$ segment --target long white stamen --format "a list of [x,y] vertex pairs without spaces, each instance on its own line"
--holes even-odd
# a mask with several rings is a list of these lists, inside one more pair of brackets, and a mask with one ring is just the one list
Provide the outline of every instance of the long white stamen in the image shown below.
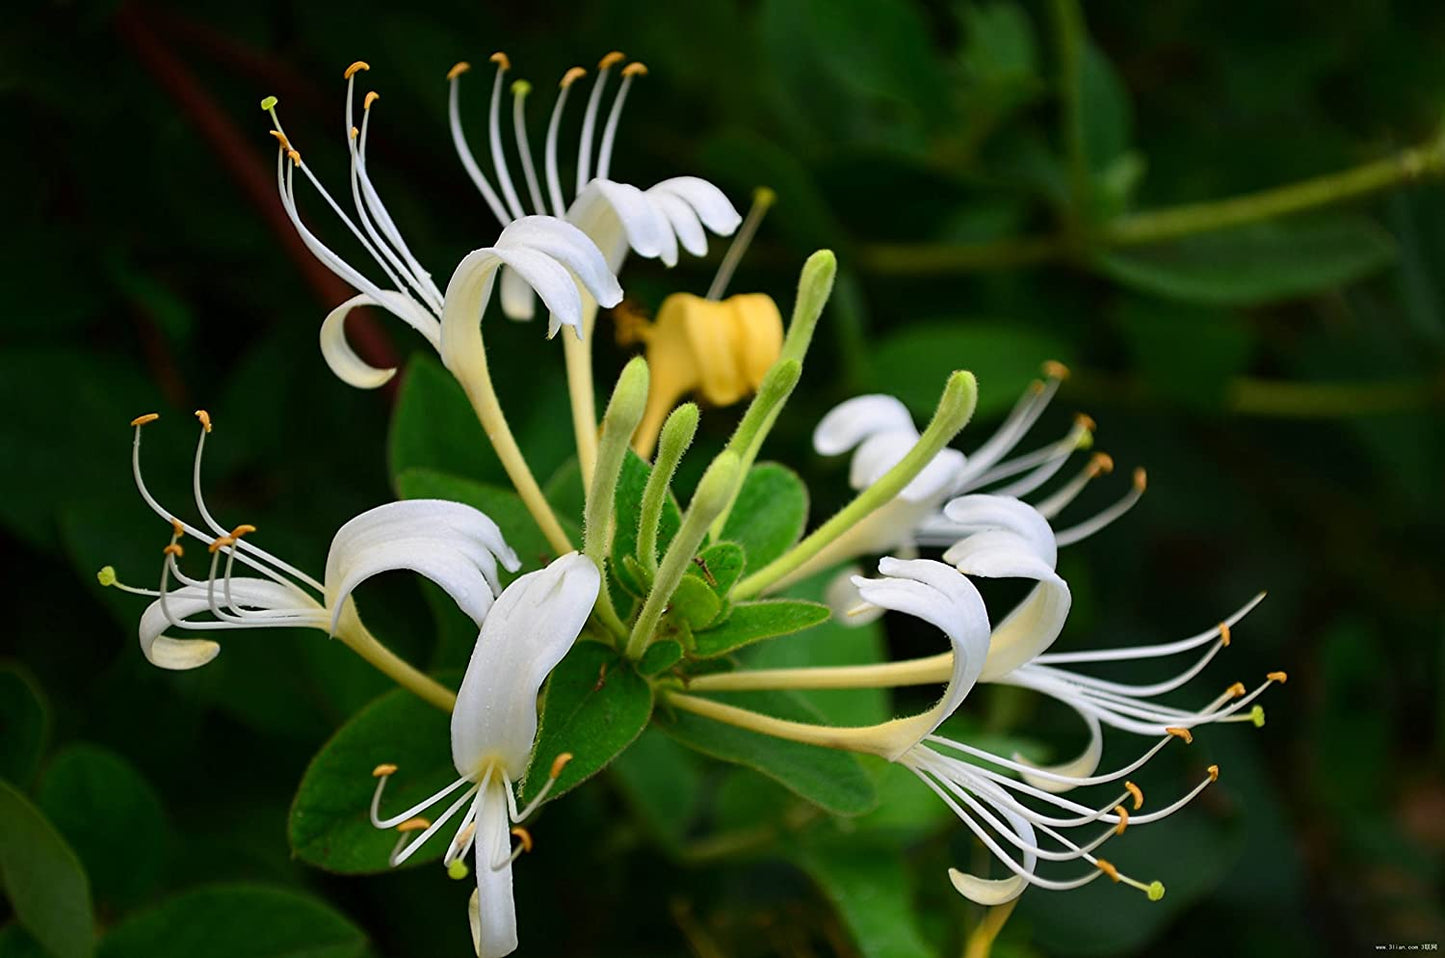
[[1034,508],[1047,520],[1051,520],[1078,496],[1094,478],[1113,472],[1114,464],[1112,458],[1104,453],[1095,453],[1087,464],[1067,483],[1048,497],[1034,504]]
[[467,142],[461,121],[459,102],[459,77],[470,69],[470,65],[460,61],[447,74],[450,85],[449,98],[449,123],[455,148],[465,169],[502,227],[509,225],[513,218],[508,213],[479,166]]
[[1050,363],[1044,366],[1049,379],[1042,383],[1036,382],[1015,405],[1004,422],[994,434],[969,456],[964,467],[956,478],[953,493],[961,494],[978,487],[978,477],[984,474],[1020,442],[1049,405],[1067,371],[1060,364]]
[[1147,486],[1147,477],[1143,468],[1135,469],[1131,489],[1113,505],[1103,510],[1090,519],[1064,530],[1057,532],[1055,536],[1056,542],[1060,548],[1076,543],[1098,532],[1128,512],[1141,498]]
[[453,817],[458,810],[478,793],[479,786],[474,785],[468,789],[451,805],[409,845],[399,853],[394,854],[390,864],[395,867],[403,863],[410,857]]
[[541,215],[545,215],[547,211],[542,197],[534,164],[525,122],[525,99],[531,88],[530,83],[524,80],[518,80],[513,83],[511,89],[513,96],[513,119],[514,131],[530,195],[536,212]]
[[705,296],[706,300],[717,301],[721,298],[756,233],[763,218],[776,199],[776,192],[766,187],[759,187],[754,191],[752,204],[745,219],[731,243]]
[[500,122],[499,118],[503,76],[510,67],[510,62],[504,53],[499,52],[492,55],[491,59],[497,66],[488,114],[489,142],[494,171],[509,209],[515,218],[522,218],[525,214],[511,179],[500,132]]
[[1189,638],[1168,643],[1136,647],[1126,647],[1115,649],[1041,654],[1032,661],[1036,664],[1051,665],[1086,662],[1117,661],[1168,656],[1191,650],[1216,639],[1221,639],[1265,598],[1266,592],[1260,592],[1219,625]]
[[[1006,826],[977,798],[959,782],[944,777],[939,780],[947,790],[967,805],[997,832],[1021,851],[1033,854],[1042,859],[1059,862],[1077,860],[1082,857],[1092,862],[1091,852],[1117,833],[1117,827],[1111,826],[1086,846],[1080,846],[1048,826],[1038,826],[1063,846],[1063,850],[1051,850],[1043,848],[1040,844],[1026,841],[1013,829]],[[981,794],[993,798],[992,789],[978,788],[979,783],[971,783]],[[1014,803],[1005,795],[1000,796],[1012,811]]]
[[1170,679],[1150,684],[1129,684],[1112,682],[1046,666],[1035,666],[1040,672],[1066,678],[1069,682],[1088,688],[1137,697],[1147,698],[1163,694],[1180,687],[1199,674],[1224,646],[1221,641],[1209,647],[1206,651],[1192,666]]
[[552,789],[559,777],[563,768],[572,760],[573,756],[571,752],[562,752],[554,759],[549,771],[549,776],[547,781],[539,792],[527,806],[519,811],[514,799],[510,781],[506,782],[510,816],[513,822],[520,822],[529,817],[536,808],[540,806]]
[[624,58],[622,53],[614,51],[605,56],[599,63],[598,73],[591,92],[585,114],[579,146],[576,186],[576,194],[580,194],[591,179],[591,157],[594,132],[601,98],[611,67]]
[[632,62],[621,70],[622,80],[612,106],[603,134],[599,151],[597,170],[597,179],[607,179],[610,171],[610,162],[614,146],[615,138],[624,104],[634,77],[647,74],[647,67],[640,62]]
[[469,778],[463,777],[458,779],[438,792],[402,813],[383,820],[379,818],[379,807],[384,788],[391,773],[377,774],[378,782],[370,807],[370,819],[373,826],[382,829],[390,829],[410,819],[453,793],[456,789],[469,782]]
[[967,744],[935,735],[929,735],[925,739],[929,744],[975,757],[989,764],[1029,775],[1033,778],[1079,787],[1113,782],[1130,774],[1147,764],[1157,753],[1174,740],[1175,736],[1166,735],[1134,761],[1112,772],[1087,776],[1070,776],[1011,760]]
[[557,155],[557,142],[561,117],[572,85],[576,80],[585,75],[585,71],[579,67],[574,67],[568,70],[560,82],[560,89],[549,121],[544,153],[546,176],[550,198],[552,203],[554,215],[558,217],[566,217],[566,206],[561,189]]

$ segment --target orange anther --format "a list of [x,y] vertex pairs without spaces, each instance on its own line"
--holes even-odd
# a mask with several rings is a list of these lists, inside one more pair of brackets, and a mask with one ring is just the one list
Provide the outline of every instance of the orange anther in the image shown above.
[[234,538],[238,539],[242,536],[247,535],[256,531],[256,526],[243,523],[231,531],[230,535]]
[[605,55],[599,62],[599,69],[604,70],[609,68],[625,58],[625,54],[618,51],[612,51]]
[[138,427],[160,419],[159,413],[149,413],[137,417],[132,420],[130,424],[134,427]]
[[1133,475],[1133,484],[1138,491],[1143,492],[1147,487],[1147,475],[1146,471],[1143,467],[1135,468]]
[[471,67],[469,63],[465,61],[460,61],[450,68],[446,75],[448,80],[454,80],[464,73],[469,71]]
[[1232,637],[1230,626],[1226,623],[1222,623],[1217,627],[1221,639],[1222,645],[1227,648],[1230,645]]
[[641,76],[648,74],[648,68],[642,62],[631,62],[621,72],[624,77]]
[[1144,801],[1142,790],[1136,784],[1131,781],[1126,781],[1124,784],[1125,789],[1133,798],[1133,807],[1135,811],[1139,810],[1142,806]]
[[235,544],[235,538],[229,535],[216,538],[208,546],[208,552],[214,554],[221,549]]
[[366,61],[357,60],[347,67],[344,73],[344,79],[350,79],[358,72],[363,71],[367,71],[371,68]]
[[1087,431],[1092,432],[1096,431],[1097,427],[1096,423],[1089,415],[1080,413],[1075,416],[1075,423]]
[[1103,859],[1097,859],[1095,862],[1096,867],[1110,878],[1113,882],[1119,882],[1121,877],[1116,867],[1109,862]]
[[1087,470],[1091,478],[1103,474],[1107,474],[1112,472],[1114,468],[1114,462],[1111,456],[1106,453],[1098,452],[1093,455],[1088,465]]
[[569,752],[564,752],[557,755],[551,765],[549,773],[550,778],[555,779],[559,776],[564,768],[575,756]]
[[1115,834],[1119,836],[1123,834],[1128,825],[1129,813],[1122,805],[1117,805],[1114,810],[1120,819],[1115,829]]
[[1045,376],[1052,379],[1065,380],[1070,376],[1070,369],[1064,364],[1054,360],[1047,360],[1042,365],[1042,370]]
[[1178,727],[1168,727],[1164,730],[1169,734],[1182,739],[1188,744],[1192,744],[1192,734],[1189,729]]
[[1267,674],[1267,679],[1271,681],[1283,684],[1287,682],[1288,676],[1286,672],[1282,671],[1274,671]]
[[288,157],[293,163],[293,165],[298,166],[301,164],[301,155],[294,149],[288,149],[287,153]]
[[201,424],[205,432],[208,433],[212,431],[212,423],[209,413],[204,409],[196,409],[194,414]]
[[509,58],[505,53],[500,51],[491,55],[489,59],[490,62],[498,64],[500,70],[505,71],[510,70],[511,66]]
[[427,818],[421,817],[414,817],[403,822],[396,827],[396,831],[404,833],[429,829],[432,823]]
[[518,838],[523,852],[531,852],[533,845],[533,841],[532,837],[527,829],[521,826],[515,826],[510,829],[510,833]]
[[1027,390],[1030,394],[1035,395],[1041,394],[1045,388],[1044,384],[1041,381],[1035,380],[1028,385]]
[[178,518],[172,518],[171,522],[173,529],[174,535],[178,538],[185,534],[185,526]]
[[384,763],[376,766],[372,772],[373,777],[384,777],[395,773],[398,769],[397,765],[389,763]]
[[358,137],[360,132],[358,128],[352,125],[349,132],[350,138],[354,140]]
[[1216,764],[1207,767],[1207,771],[1209,775],[1211,782],[1217,782],[1219,775],[1219,766]]
[[564,89],[585,75],[586,71],[582,68],[575,66],[566,71],[560,82],[559,86]]
[[363,105],[364,110],[368,110],[379,98],[379,93],[373,91],[369,91],[364,98]]
[[163,548],[163,554],[176,557],[181,557],[185,554],[182,546],[176,543],[171,543]]
[[289,151],[291,148],[288,140],[285,134],[278,130],[273,129],[269,131],[269,134],[276,138],[282,148]]
[[1241,682],[1236,682],[1226,690],[1226,694],[1233,698],[1237,698],[1246,694],[1246,686]]

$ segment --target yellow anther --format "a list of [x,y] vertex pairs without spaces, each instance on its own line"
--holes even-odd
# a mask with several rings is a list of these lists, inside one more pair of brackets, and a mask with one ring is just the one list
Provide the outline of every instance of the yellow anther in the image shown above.
[[244,523],[234,528],[230,533],[231,537],[238,539],[243,536],[255,532],[257,528],[253,525]]
[[274,129],[269,131],[270,135],[276,138],[282,148],[289,151],[291,148],[288,140],[284,133]]
[[1070,376],[1070,370],[1066,365],[1060,362],[1052,360],[1047,360],[1042,365],[1042,370],[1045,376],[1052,379],[1065,380]]
[[455,859],[447,867],[447,875],[454,880],[462,880],[468,877],[469,873],[469,869],[465,862],[460,859]]
[[185,534],[185,525],[178,519],[173,517],[170,521],[173,529],[174,535],[178,538]]
[[530,852],[533,847],[533,841],[532,837],[527,829],[521,826],[515,826],[510,829],[510,833],[518,838],[523,852]]
[[1129,814],[1123,805],[1117,805],[1114,810],[1120,819],[1114,831],[1116,835],[1122,835],[1128,825]]
[[183,547],[176,543],[171,543],[163,548],[163,554],[176,557],[183,557],[184,553]]
[[1126,781],[1124,784],[1125,789],[1133,798],[1133,809],[1136,811],[1142,807],[1144,800],[1142,791],[1136,784],[1131,781]]
[[1229,646],[1232,638],[1230,626],[1226,623],[1221,623],[1218,628],[1222,644],[1225,648]]
[[208,545],[208,552],[214,554],[223,548],[234,545],[235,541],[234,537],[228,535],[217,538]]
[[358,137],[360,132],[358,128],[353,125],[350,129],[350,138],[354,140]]
[[586,74],[586,70],[582,68],[574,66],[565,72],[560,82],[559,86],[564,89],[568,87]]
[[351,79],[357,73],[363,71],[369,71],[370,67],[368,63],[364,61],[359,60],[354,62],[345,69],[344,76],[345,79]]
[[293,163],[294,166],[299,166],[301,163],[301,156],[299,152],[294,149],[288,149],[287,153],[288,157]]
[[1176,727],[1168,727],[1164,730],[1169,734],[1182,739],[1188,744],[1192,744],[1192,734],[1190,730],[1186,728]]
[[1106,860],[1098,858],[1095,862],[1096,867],[1116,883],[1121,881],[1121,877],[1116,867]]
[[1266,677],[1270,681],[1276,682],[1283,684],[1287,682],[1288,676],[1286,672],[1281,671],[1268,672]]
[[489,61],[498,64],[500,71],[508,71],[511,67],[509,57],[503,52],[498,51],[490,56]]
[[466,825],[457,835],[453,841],[453,847],[460,848],[466,845],[476,831],[476,824],[475,820]]
[[397,831],[403,833],[407,833],[415,831],[421,831],[430,828],[432,823],[427,818],[421,817],[413,817],[396,826]]
[[117,574],[113,566],[108,565],[101,568],[97,573],[97,580],[102,587],[109,587],[115,585],[118,580]]
[[364,98],[363,105],[363,110],[368,110],[379,98],[379,93],[373,91],[369,91]]
[[448,80],[454,80],[461,75],[471,69],[470,63],[465,61],[460,61],[450,68],[446,75]]
[[277,96],[268,96],[262,99],[260,106],[263,112],[271,112],[279,102]]
[[1246,692],[1246,686],[1241,682],[1236,682],[1226,690],[1226,694],[1233,698],[1237,698],[1243,696]]
[[137,417],[132,420],[130,425],[134,427],[138,427],[160,419],[159,413],[149,413]]
[[1041,381],[1035,380],[1028,385],[1027,390],[1030,394],[1035,395],[1041,394],[1045,388],[1044,384]]
[[196,409],[194,414],[201,424],[206,433],[212,432],[212,423],[209,413],[204,409]]
[[605,70],[609,68],[625,58],[625,54],[619,51],[612,51],[605,55],[599,62],[599,69]]
[[563,752],[556,756],[551,765],[549,773],[549,777],[553,779],[558,778],[565,767],[574,757],[573,753],[567,752]]
[[640,76],[647,75],[649,69],[641,62],[631,62],[621,72],[624,77]]
[[1133,477],[1133,484],[1138,491],[1143,492],[1147,487],[1147,475],[1146,471],[1143,467],[1139,467],[1134,470]]
[[1106,453],[1098,452],[1093,455],[1087,467],[1087,471],[1091,478],[1104,474],[1112,473],[1114,466],[1114,462],[1111,456]]
[[1207,771],[1209,775],[1211,782],[1217,782],[1219,775],[1219,766],[1215,764],[1207,767]]
[[1096,421],[1086,414],[1082,413],[1077,413],[1074,419],[1076,425],[1091,433],[1097,430]]
[[372,772],[373,777],[383,777],[392,775],[398,770],[398,766],[390,763],[384,763],[376,766]]

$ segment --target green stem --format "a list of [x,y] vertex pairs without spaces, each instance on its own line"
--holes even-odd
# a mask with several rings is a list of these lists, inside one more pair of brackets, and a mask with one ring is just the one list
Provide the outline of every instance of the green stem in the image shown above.
[[1427,407],[1445,396],[1445,390],[1430,382],[1419,380],[1371,383],[1350,382],[1326,383],[1279,382],[1253,378],[1238,378],[1229,383],[1227,403],[1232,410],[1245,414],[1294,418],[1329,418],[1398,412]]
[[[632,435],[641,419],[649,387],[648,367],[644,357],[635,357],[624,368],[604,414],[596,461],[584,511],[584,552],[602,571],[606,571],[613,535],[616,487]],[[595,609],[603,624],[619,638],[628,633],[617,613],[610,597],[610,591],[604,574]]]
[[736,454],[725,450],[711,463],[701,479],[678,530],[659,565],[652,587],[634,624],[625,652],[630,659],[638,659],[645,652],[663,612],[707,533],[708,528],[728,500],[739,471],[739,459]]
[[687,403],[674,409],[665,422],[661,432],[658,451],[641,500],[637,547],[638,560],[651,577],[655,577],[658,570],[657,543],[662,512],[671,482],[681,458],[694,438],[699,423],[700,413],[696,403]]
[[1084,23],[1078,0],[1053,0],[1051,5],[1058,60],[1061,132],[1068,164],[1070,198],[1067,210],[1066,232],[1076,233],[1088,219],[1091,178],[1086,144],[1082,97],[1084,41]]
[[762,569],[743,579],[733,590],[734,600],[753,598],[801,566],[834,540],[891,500],[908,485],[966,424],[976,405],[977,385],[972,373],[957,371],[949,377],[934,416],[914,447],[879,480],[860,492],[856,498],[792,549]]

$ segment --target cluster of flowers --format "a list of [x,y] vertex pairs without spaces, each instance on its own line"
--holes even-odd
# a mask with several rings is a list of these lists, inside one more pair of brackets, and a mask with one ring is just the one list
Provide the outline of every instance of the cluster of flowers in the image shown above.
[[[384,816],[380,804],[394,765],[378,766],[372,824],[401,832],[391,862],[398,865],[460,815],[443,861],[456,876],[474,849],[476,883],[469,914],[479,956],[502,956],[517,948],[510,865],[532,842],[522,823],[545,798],[569,757],[559,755],[535,801],[519,809],[513,786],[527,773],[537,731],[539,689],[579,636],[612,642],[639,659],[684,569],[735,500],[741,479],[799,374],[801,360],[833,276],[830,253],[810,259],[786,339],[779,310],[766,295],[721,296],[768,197],[762,196],[745,222],[718,188],[696,177],[669,178],[645,191],[608,178],[623,105],[642,64],[625,65],[594,152],[609,77],[624,58],[614,52],[601,60],[581,125],[574,194],[568,202],[559,175],[558,141],[568,95],[585,71],[567,71],[550,116],[539,179],[525,129],[526,82],[509,87],[525,195],[510,175],[499,118],[509,60],[498,53],[487,119],[495,188],[468,147],[459,105],[464,63],[449,72],[451,132],[463,164],[503,228],[495,243],[465,256],[442,291],[406,245],[367,171],[367,139],[378,94],[366,93],[355,127],[355,84],[365,62],[345,70],[352,215],[323,187],[279,122],[274,97],[263,102],[278,142],[277,181],[282,203],[308,249],[359,292],[329,314],[320,327],[321,352],[334,372],[353,387],[377,388],[396,372],[367,365],[346,342],[344,317],[359,305],[381,307],[420,332],[464,388],[524,503],[558,557],[502,586],[523,565],[491,518],[466,505],[440,500],[393,501],[355,517],[336,533],[320,580],[255,545],[250,524],[228,529],[214,518],[202,496],[202,464],[211,418],[202,410],[192,483],[199,525],[184,522],[151,495],[141,474],[141,436],[154,414],[136,418],[133,469],[140,496],[172,528],[156,590],[123,586],[108,566],[100,581],[153,598],[140,620],[140,647],[151,663],[170,670],[202,667],[220,652],[216,641],[164,633],[306,626],[341,640],[389,675],[451,713],[455,782],[414,807]],[[1097,532],[1132,507],[1145,488],[1141,470],[1122,499],[1091,518],[1058,530],[1051,524],[1091,480],[1113,469],[1100,452],[1049,495],[1036,496],[1091,439],[1093,424],[1081,416],[1064,436],[1032,452],[1016,453],[1068,373],[1051,362],[994,435],[967,455],[947,446],[972,412],[975,384],[966,372],[951,377],[934,420],[921,433],[900,401],[876,394],[847,400],[818,423],[813,442],[820,455],[852,454],[850,480],[858,498],[779,559],[749,574],[732,592],[740,600],[776,593],[807,576],[878,554],[877,578],[838,572],[827,596],[841,622],[863,622],[889,611],[915,616],[942,631],[950,647],[934,657],[876,665],[717,672],[655,680],[657,695],[672,708],[784,739],[879,756],[909,768],[991,851],[1008,873],[995,879],[950,870],[957,891],[984,905],[1009,902],[1027,888],[1072,889],[1104,875],[1159,898],[1164,887],[1131,879],[1093,852],[1111,836],[1174,813],[1218,777],[1216,766],[1177,802],[1144,814],[1142,791],[1126,778],[1173,740],[1208,722],[1263,720],[1255,700],[1282,672],[1250,691],[1237,683],[1199,709],[1180,709],[1156,700],[1192,680],[1231,638],[1231,629],[1258,598],[1212,629],[1180,642],[1112,650],[1050,653],[1071,609],[1070,587],[1056,570],[1057,550]],[[481,331],[481,316],[496,284],[508,317],[530,319],[537,295],[550,314],[549,336],[562,329],[579,464],[588,493],[584,549],[578,552],[551,510],[510,432],[491,383]],[[662,493],[697,424],[696,406],[676,404],[690,390],[721,406],[756,392],[736,442],[711,466],[660,565],[649,542],[651,592],[631,626],[620,621],[608,596],[609,526],[618,469],[628,444],[654,461]],[[470,664],[455,695],[397,658],[364,627],[351,595],[370,576],[409,569],[438,583],[479,628]],[[620,303],[619,271],[628,252],[674,264],[680,250],[705,255],[708,233],[739,235],[707,297],[678,293],[661,306],[657,323],[633,323],[632,333],[647,343],[648,362],[629,365],[598,430],[590,351],[597,308]],[[1079,714],[1090,735],[1083,755],[1047,768],[935,734],[978,682],[1015,685],[1058,699]],[[782,721],[709,698],[707,693],[754,689],[884,688],[943,684],[943,699],[921,714],[863,729]],[[295,193],[299,170],[386,277],[385,286],[343,260],[302,221]],[[1123,685],[1065,667],[1199,652],[1199,657],[1168,681]],[[1026,599],[995,623],[973,580],[1008,577],[1033,583]],[[1101,773],[1105,727],[1157,739],[1135,760]],[[1120,795],[1096,808],[1062,797],[1071,788],[1122,781]],[[205,576],[184,572],[185,540],[207,549]],[[1057,879],[1040,875],[1040,862],[1084,861],[1085,871]],[[916,557],[924,549],[943,548],[941,559]]]

